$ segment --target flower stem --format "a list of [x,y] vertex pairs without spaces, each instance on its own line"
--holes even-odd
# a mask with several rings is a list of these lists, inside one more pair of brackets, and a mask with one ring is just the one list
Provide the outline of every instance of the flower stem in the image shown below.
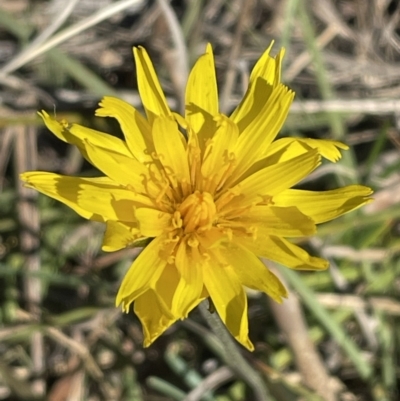
[[224,350],[225,358],[224,362],[242,379],[252,388],[256,401],[271,401],[272,399],[264,382],[259,374],[245,359],[240,352],[235,341],[230,334],[216,312],[210,313],[207,304],[208,301],[203,301],[199,306],[199,310],[213,332],[219,339]]

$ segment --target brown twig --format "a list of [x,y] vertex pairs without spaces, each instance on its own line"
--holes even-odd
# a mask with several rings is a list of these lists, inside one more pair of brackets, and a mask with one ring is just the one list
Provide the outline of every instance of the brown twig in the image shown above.
[[338,393],[337,383],[329,375],[316,349],[309,336],[308,330],[299,301],[295,295],[291,293],[288,299],[281,304],[277,304],[271,300],[269,303],[275,319],[278,325],[284,334],[290,347],[294,353],[295,363],[303,378],[304,383],[327,401],[333,401],[337,400],[337,391]]
[[[19,196],[18,209],[18,213],[21,230],[20,235],[21,250],[25,257],[25,270],[30,273],[40,272],[39,239],[40,226],[39,213],[36,204],[37,192],[27,188],[23,187],[19,180],[19,174],[28,170],[35,170],[37,165],[36,129],[32,127],[15,126],[15,150],[14,157],[17,187]],[[30,350],[32,360],[33,374],[36,378],[32,383],[32,393],[39,397],[44,395],[46,391],[46,382],[41,376],[45,369],[45,358],[43,336],[38,330],[32,333]],[[41,282],[39,278],[29,275],[24,280],[24,299],[27,304],[27,309],[39,322],[41,315]]]

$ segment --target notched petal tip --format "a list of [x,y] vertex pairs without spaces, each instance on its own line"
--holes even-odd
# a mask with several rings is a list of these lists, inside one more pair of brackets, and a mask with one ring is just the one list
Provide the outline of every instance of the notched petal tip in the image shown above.
[[148,54],[146,50],[143,46],[135,46],[132,48],[134,56],[136,57],[141,54],[146,53],[144,54]]
[[372,198],[364,198],[364,202],[361,204],[364,205],[371,203],[376,199]]
[[31,177],[35,175],[37,173],[35,172],[23,172],[25,173],[20,173],[19,178],[22,182],[22,186],[26,188],[35,189],[35,187],[34,183],[31,182]]
[[111,96],[104,96],[98,104],[99,106],[100,107],[95,110],[95,115],[101,117],[108,117],[109,115],[107,108],[108,104],[113,102],[115,98]]
[[360,197],[360,206],[362,206],[373,202],[375,199],[370,196],[374,194],[375,193],[373,189],[369,187],[361,185],[354,185],[356,188],[357,195],[355,195]]
[[22,172],[24,173],[20,173],[19,176],[20,180],[25,182],[26,183],[30,182],[29,181],[29,178],[31,173],[29,172]]
[[115,305],[117,308],[121,308],[122,312],[126,314],[130,313],[130,307],[133,302],[134,302],[134,298],[129,294],[123,294],[119,291],[116,297],[115,301]]
[[269,297],[275,302],[279,304],[281,304],[285,301],[284,300],[288,298],[289,294],[287,290],[285,288],[285,293],[278,296],[275,296],[273,299],[270,295]]
[[44,118],[48,118],[49,116],[49,114],[44,110],[40,110],[42,111],[37,111],[37,113],[40,117],[44,119]]
[[332,140],[309,140],[312,141],[316,141],[318,142],[317,147],[323,157],[332,162],[335,163],[341,159],[342,157],[340,150],[348,150],[349,146],[341,142]]

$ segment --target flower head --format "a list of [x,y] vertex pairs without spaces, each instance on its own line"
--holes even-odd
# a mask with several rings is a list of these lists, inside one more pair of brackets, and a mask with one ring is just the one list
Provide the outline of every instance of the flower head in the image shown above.
[[62,140],[78,146],[84,157],[102,172],[103,176],[95,178],[71,177],[45,172],[26,172],[20,177],[29,186],[64,203],[85,218],[107,223],[102,250],[113,251],[137,244],[144,239],[151,240],[132,264],[121,284],[116,301],[128,313],[131,303],[143,326],[146,347],[178,319],[182,319],[205,298],[211,298],[216,310],[234,337],[249,350],[254,348],[248,337],[247,300],[244,287],[261,290],[279,303],[288,293],[275,275],[260,261],[261,257],[283,264],[293,269],[318,270],[327,268],[327,261],[310,255],[286,238],[313,235],[316,231],[316,224],[331,220],[368,202],[371,189],[356,185],[323,192],[290,189],[319,166],[322,157],[334,162],[340,158],[340,150],[348,147],[336,141],[295,138],[275,139],[287,116],[294,93],[280,82],[282,51],[274,58],[269,55],[271,46],[255,64],[244,99],[229,117],[220,113],[212,49],[210,45],[192,69],[187,82],[185,116],[171,112],[148,55],[142,47],[134,49],[139,89],[146,117],[124,101],[111,97],[104,97],[96,116],[117,118],[126,140],[124,140],[74,124],[56,121],[45,112],[40,113],[47,127]]

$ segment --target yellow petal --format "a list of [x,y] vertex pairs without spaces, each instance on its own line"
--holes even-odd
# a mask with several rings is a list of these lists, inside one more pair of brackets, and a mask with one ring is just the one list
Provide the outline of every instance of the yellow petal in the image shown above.
[[168,177],[173,180],[172,185],[178,182],[186,186],[190,185],[190,178],[189,169],[184,141],[176,123],[172,118],[164,117],[155,118],[152,131],[155,149],[157,153],[157,156],[163,166]]
[[312,218],[315,223],[319,224],[333,219],[351,211],[373,200],[369,197],[373,191],[367,187],[359,185],[351,185],[333,190],[319,192],[293,189],[288,189],[273,197],[273,201],[276,206],[282,206],[295,205],[301,211]]
[[226,260],[233,268],[241,283],[247,287],[264,292],[278,303],[282,303],[282,297],[287,297],[288,294],[286,289],[279,279],[262,263],[258,257],[244,246],[240,245],[239,240],[237,245],[229,244],[226,248],[223,254]]
[[247,298],[239,279],[232,268],[229,265],[225,266],[219,265],[213,257],[213,263],[203,263],[203,271],[204,283],[207,290],[219,315],[235,339],[248,349],[252,351],[254,347],[248,337]]
[[[127,145],[131,152],[137,160],[143,163],[152,161],[151,155],[154,150],[151,135],[151,128],[147,121],[134,107],[122,100],[117,98],[105,96],[99,104],[101,107],[96,110],[96,116],[105,117],[114,117],[118,122],[124,134]],[[104,147],[114,149],[110,147],[99,144]]]
[[196,238],[199,242],[205,249],[218,247],[222,242],[226,242],[229,238],[227,232],[222,228],[216,227],[212,227],[204,232],[199,232],[196,234]]
[[[230,202],[223,210],[232,209],[239,207],[244,207],[253,203],[258,203],[266,200],[265,197],[269,197],[275,195],[296,184],[313,171],[320,163],[320,157],[317,150],[312,150],[307,153],[299,156],[287,161],[269,166],[255,173],[244,180],[231,190],[240,194]],[[222,196],[216,203],[217,205],[224,200]]]
[[161,235],[165,230],[171,226],[172,215],[169,213],[163,212],[159,210],[146,208],[139,208],[135,210],[135,216],[139,223],[140,232],[141,232],[143,236],[150,237],[155,237]]
[[304,153],[312,149],[317,149],[320,155],[332,162],[337,162],[341,157],[340,149],[347,150],[348,146],[338,141],[318,139],[287,137],[285,138],[281,138],[271,144],[265,156],[270,158],[269,163],[275,163],[284,161]]
[[[187,236],[181,240],[177,249],[175,261],[176,267],[180,275],[184,281],[189,282],[193,279],[192,278],[193,272],[188,267],[191,263],[191,250],[187,242]],[[195,277],[199,274],[195,273]]]
[[187,243],[186,239],[183,239],[180,243],[176,255],[175,264],[181,278],[177,287],[174,298],[173,309],[172,309],[174,316],[178,316],[181,318],[186,318],[189,312],[200,303],[203,299],[201,295],[203,287],[203,278],[201,266],[200,264],[195,262],[195,258],[192,257],[192,248]]
[[314,234],[316,231],[316,227],[314,222],[311,218],[300,212],[298,208],[294,206],[283,207],[269,206],[257,206],[250,210],[243,219],[240,219],[241,222],[248,222],[249,227],[253,225],[257,228],[257,235],[263,236],[266,232],[269,235],[274,235],[286,237],[300,237]]
[[269,47],[263,54],[257,62],[254,67],[251,73],[250,78],[251,83],[255,82],[257,79],[262,78],[270,84],[276,86],[280,82],[281,70],[281,66],[285,51],[282,47],[279,52],[275,57],[271,57],[269,54],[273,46],[274,42],[272,41]]
[[[189,283],[181,279],[177,288],[176,289],[172,307],[172,312],[175,317],[179,317],[179,319],[183,319],[187,318],[189,313],[201,302],[207,297],[202,296],[203,284],[202,280],[196,281],[195,280]],[[201,270],[197,268],[192,270],[195,270],[197,274]]]
[[182,316],[173,314],[173,302],[176,295],[176,290],[178,286],[181,279],[180,275],[174,264],[167,264],[164,269],[160,277],[155,281],[151,285],[151,289],[155,292],[157,298],[157,302],[161,311],[167,316],[171,319],[178,319]]
[[150,178],[148,170],[146,166],[135,159],[131,157],[127,157],[112,150],[97,146],[95,146],[88,141],[85,141],[85,149],[91,161],[97,168],[114,181],[122,185],[126,186],[133,191],[156,198],[159,190],[155,184]]
[[209,43],[205,54],[198,59],[191,71],[187,82],[185,103],[186,103],[185,117],[192,129],[198,136],[201,149],[204,149],[205,144],[215,130],[215,123],[212,118],[218,114],[218,95],[215,71],[214,59],[212,49]]
[[108,221],[106,224],[106,229],[103,240],[102,249],[105,252],[112,252],[120,250],[132,245],[136,241],[142,237],[137,223],[125,223],[114,221]]
[[[204,298],[199,298],[189,307],[190,300],[185,298],[186,293],[192,299],[194,294],[190,294],[185,287],[184,282],[174,265],[169,264],[165,267],[163,272],[159,279],[153,284],[151,289],[137,299],[135,302],[134,310],[142,322],[144,335],[144,346],[148,346],[174,322],[178,319],[182,319],[187,316],[189,310],[196,306]],[[182,294],[182,289],[187,292]],[[185,308],[180,307],[186,304]]]
[[122,305],[122,309],[127,312],[131,303],[138,297],[147,291],[158,279],[161,275],[167,263],[165,259],[160,257],[160,253],[165,239],[164,235],[156,238],[146,247],[143,250],[128,270],[120,286],[116,299],[116,306]]
[[277,86],[280,80],[280,76],[281,64],[284,52],[282,48],[281,52],[273,59],[269,54],[274,42],[268,48],[257,62],[252,71],[250,78],[249,86],[245,95],[242,101],[231,115],[231,119],[238,124],[240,132],[250,123],[254,115],[258,115],[263,106],[268,100],[274,87]]
[[238,139],[238,128],[233,122],[221,114],[216,120],[218,127],[213,137],[208,141],[203,158],[201,170],[203,177],[207,178],[216,177],[216,183],[218,184],[226,169],[229,168],[229,163],[231,159],[231,155]]
[[106,177],[93,178],[73,177],[44,172],[28,172],[21,174],[21,180],[25,182],[27,187],[33,188],[46,195],[60,201],[70,207],[83,217],[89,219],[97,221],[118,220],[129,222],[135,222],[134,207],[151,203],[149,199],[143,195],[139,195],[118,185]]
[[256,238],[258,239],[239,237],[235,239],[235,243],[246,248],[258,256],[268,259],[281,264],[287,267],[298,270],[325,270],[329,264],[326,260],[316,257],[311,256],[303,249],[281,237],[264,235]]
[[66,123],[61,123],[50,117],[44,110],[40,113],[38,113],[42,118],[47,128],[56,136],[63,141],[77,146],[85,157],[88,158],[85,149],[84,141],[89,140],[93,145],[111,149],[116,152],[126,156],[131,157],[131,153],[124,141],[120,139],[102,132],[97,131],[75,124],[70,125]]
[[167,102],[158,79],[152,63],[146,51],[143,47],[136,47],[133,49],[136,63],[138,86],[141,99],[150,125],[152,125],[155,117],[158,116],[168,116],[172,114],[167,104]]
[[164,312],[160,306],[158,300],[158,296],[154,290],[148,290],[136,299],[134,306],[134,311],[140,320],[142,325],[144,338],[144,347],[148,347],[166,330],[177,320]]
[[340,152],[338,148],[345,149],[349,148],[340,142],[328,140],[320,140],[297,138],[283,138],[275,141],[269,146],[264,156],[254,162],[248,170],[241,177],[242,180],[267,167],[275,164],[290,160],[311,150],[316,148],[321,156],[328,159],[333,162],[337,161],[341,156]]
[[268,148],[282,127],[288,115],[289,109],[294,97],[294,93],[280,83],[278,86],[272,89],[270,97],[266,102],[261,99],[255,99],[255,103],[263,105],[261,109],[251,114],[248,123],[243,127],[234,151],[237,156],[237,166],[233,173],[236,177],[242,175],[252,164],[266,153]]

